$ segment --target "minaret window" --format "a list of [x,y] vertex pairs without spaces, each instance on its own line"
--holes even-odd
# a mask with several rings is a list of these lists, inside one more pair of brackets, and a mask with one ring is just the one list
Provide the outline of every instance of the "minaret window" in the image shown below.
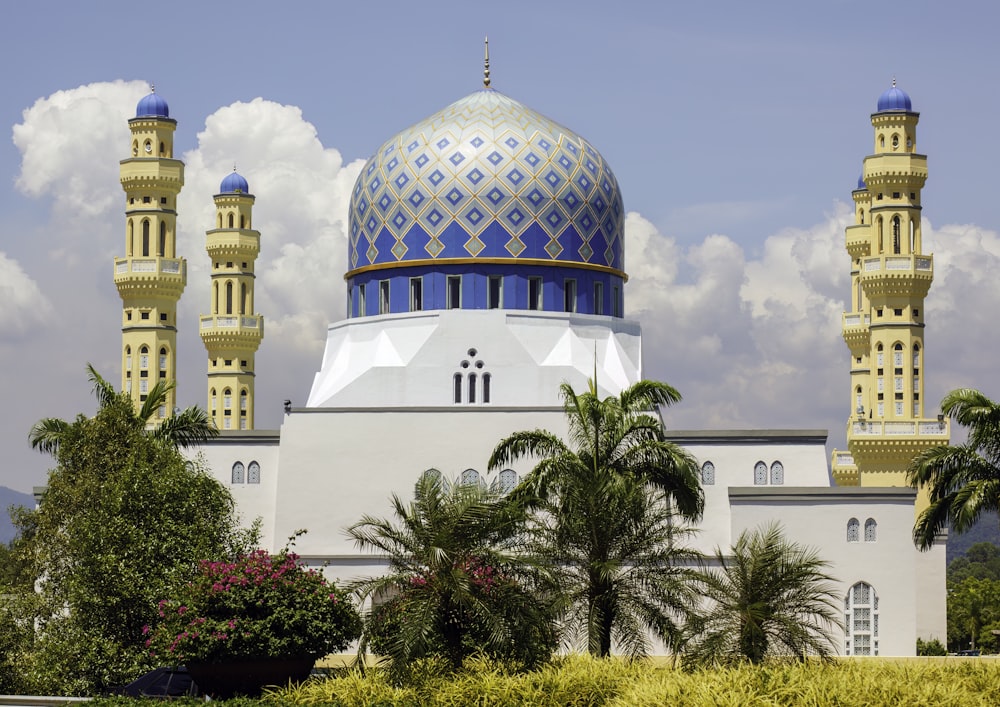
[[132,359],[130,346],[125,348],[125,368],[127,373],[131,373],[132,363]]
[[542,278],[538,277],[528,277],[528,310],[542,310]]
[[228,228],[232,229],[234,226],[234,216],[231,212],[228,216]]
[[703,486],[711,485],[715,485],[715,469],[714,465],[711,461],[707,461],[702,465],[701,472],[701,481]]
[[564,312],[576,312],[577,306],[577,290],[576,288],[577,284],[575,279],[566,279],[564,282]]
[[159,369],[162,371],[166,370],[167,366],[167,351],[165,348],[161,348],[159,352]]
[[449,309],[461,308],[461,275],[457,276],[447,276],[447,296],[446,307]]
[[248,408],[248,393],[245,389],[240,392],[240,406],[241,414],[245,414]]
[[410,278],[410,312],[422,311],[422,277]]
[[140,354],[140,369],[148,369],[149,362],[148,349],[146,346],[142,346],[139,352]]
[[150,224],[149,220],[143,220],[142,225],[142,257],[149,257],[150,247]]
[[240,288],[240,315],[248,313],[248,293],[247,288],[245,284],[241,283]]
[[464,486],[476,486],[481,485],[482,481],[481,476],[478,471],[471,469],[465,469],[460,476],[460,484]]
[[594,303],[593,312],[597,315],[604,315],[604,291],[603,282],[598,281],[594,283]]
[[139,392],[143,394],[148,393],[148,379],[142,378],[140,381]]
[[158,255],[161,257],[167,257],[166,246],[166,223],[161,221],[160,225],[159,234],[159,248]]
[[502,290],[503,280],[502,276],[493,275],[488,277],[488,301],[487,305],[489,309],[497,309],[502,307]]
[[127,256],[132,257],[134,254],[134,224],[132,219],[128,219],[128,237],[127,252]]
[[226,286],[226,314],[233,314],[233,286],[231,281],[227,281]]
[[[880,215],[876,220],[877,244],[877,254],[881,254],[884,250],[883,239],[883,220]],[[881,198],[881,194],[879,194],[879,198]]]
[[132,153],[133,157],[138,156],[138,143],[137,141],[133,141],[132,146]]
[[505,495],[509,494],[518,485],[518,476],[516,472],[510,469],[504,469],[499,474],[496,487],[500,494]]
[[852,518],[848,521],[847,528],[847,542],[852,543],[859,542],[860,530],[860,523],[857,518]]
[[903,366],[903,347],[901,343],[896,343],[894,346],[894,366],[898,368]]
[[223,221],[221,212],[217,216],[217,227],[221,229],[223,225]]
[[893,150],[894,150],[898,149],[900,140],[898,135],[894,134],[891,139],[891,145]]
[[209,413],[214,416],[216,410],[217,402],[217,396],[216,391],[213,387],[210,391],[209,402],[210,408]]
[[228,413],[231,409],[232,405],[232,399],[231,390],[227,388],[223,393],[223,406],[224,412]]
[[379,314],[386,314],[390,312],[390,280],[381,280],[379,283]]
[[212,313],[217,314],[219,310],[219,283],[214,281],[213,286]]
[[898,215],[893,217],[892,221],[893,237],[893,254],[900,254],[901,250],[900,231],[900,219]]

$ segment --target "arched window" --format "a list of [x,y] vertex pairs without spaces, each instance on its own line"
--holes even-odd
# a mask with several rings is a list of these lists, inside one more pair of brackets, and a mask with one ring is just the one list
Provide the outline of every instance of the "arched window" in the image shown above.
[[217,227],[221,229],[223,225],[223,221],[221,212],[217,216]]
[[233,314],[233,285],[231,281],[226,281],[226,314]]
[[780,461],[776,461],[771,465],[770,474],[770,483],[773,485],[783,485],[784,479],[784,472],[782,463]]
[[767,473],[768,469],[766,464],[762,461],[758,461],[754,468],[754,485],[766,485],[768,478]]
[[481,476],[478,471],[470,468],[463,471],[460,477],[460,485],[467,486],[480,485],[482,482]]
[[126,346],[124,351],[125,355],[125,370],[130,371],[132,367],[132,363],[131,350],[130,346]]
[[240,411],[247,411],[248,397],[248,391],[244,388],[240,393]]
[[161,257],[167,257],[166,248],[166,223],[161,221],[160,225],[159,242],[159,250],[158,255]]
[[848,521],[847,528],[847,542],[859,542],[860,524],[857,518],[852,518]]
[[162,157],[166,156],[165,149],[165,144],[161,141],[159,144],[159,155]]
[[510,469],[504,469],[499,474],[496,487],[499,492],[504,495],[509,494],[517,485],[519,480],[517,473]]
[[476,403],[476,389],[477,377],[475,373],[470,373],[468,377],[468,403]]
[[149,241],[150,237],[150,223],[148,219],[142,221],[142,257],[149,257],[150,243]]
[[915,241],[915,225],[912,219],[909,222],[909,251],[911,254],[917,252]]
[[246,228],[246,222],[245,215],[240,214],[240,228],[242,229]]
[[859,582],[850,588],[845,599],[845,656],[879,656],[879,600],[874,588],[865,582]]
[[453,375],[453,402],[457,404],[462,402],[462,390],[463,376],[459,372]]
[[715,469],[714,465],[711,461],[707,461],[702,465],[701,472],[701,477],[702,485],[714,485],[715,481]]
[[877,254],[881,254],[884,250],[883,239],[883,219],[880,215],[876,220],[877,250]]
[[213,313],[217,314],[219,310],[219,286],[218,282],[213,282],[213,302],[212,309]]
[[893,242],[893,254],[900,254],[901,250],[900,223],[900,219],[898,215],[895,215],[892,220]]
[[228,228],[233,228],[234,226],[234,215],[231,213],[229,213],[228,218]]
[[491,403],[491,373],[484,373],[482,377],[483,390],[482,403]]
[[260,484],[260,467],[259,463],[255,461],[251,461],[248,466],[247,471],[247,484]]
[[134,224],[131,218],[128,221],[128,235],[127,254],[130,258],[134,255]]
[[876,542],[877,538],[877,522],[872,518],[868,518],[865,523],[864,530],[864,542]]
[[230,388],[226,388],[223,392],[223,410],[231,410],[232,404],[232,396]]
[[912,357],[913,363],[913,369],[920,369],[919,357],[920,353],[920,348],[918,344],[914,344]]
[[242,315],[247,313],[247,289],[245,284],[241,282],[240,287],[240,314]]
[[231,484],[244,484],[244,466],[242,462],[237,461],[232,465],[231,480]]
[[858,414],[862,414],[863,410],[862,390],[861,386],[857,386],[855,390],[855,410]]
[[217,397],[216,390],[211,387],[209,397],[209,410],[210,414],[214,415],[217,403]]
[[164,372],[167,368],[167,350],[164,346],[159,351],[159,370]]
[[149,361],[148,350],[147,346],[143,345],[139,350],[140,360],[140,369],[148,369],[149,365]]
[[893,347],[894,353],[894,367],[903,367],[903,347],[901,343],[897,342]]
[[864,225],[865,221],[864,211],[862,208],[859,212],[860,218],[860,224]]

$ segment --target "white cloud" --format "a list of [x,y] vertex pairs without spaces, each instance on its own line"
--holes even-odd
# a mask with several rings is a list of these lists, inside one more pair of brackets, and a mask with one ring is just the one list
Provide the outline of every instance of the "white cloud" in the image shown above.
[[43,294],[37,283],[23,270],[19,263],[0,251],[0,303],[0,341],[19,338],[33,327],[43,328],[52,310],[51,303]]

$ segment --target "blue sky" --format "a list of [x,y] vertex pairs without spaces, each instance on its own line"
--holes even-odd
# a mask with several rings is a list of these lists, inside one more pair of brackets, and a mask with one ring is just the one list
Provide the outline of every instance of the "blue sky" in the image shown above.
[[645,326],[646,373],[677,385],[687,399],[667,420],[675,427],[826,427],[840,447],[848,408],[847,353],[838,333],[849,264],[842,245],[851,192],[873,140],[868,116],[894,76],[921,113],[917,148],[930,156],[923,214],[938,273],[927,304],[927,400],[937,400],[949,388],[969,384],[1000,396],[992,355],[1000,342],[991,327],[1000,298],[992,273],[1000,262],[994,169],[1000,150],[993,126],[998,116],[996,10],[988,3],[913,2],[897,7],[860,2],[550,3],[200,3],[40,2],[12,5],[0,30],[0,59],[5,67],[0,125],[13,139],[0,142],[0,326],[0,395],[6,401],[0,445],[9,462],[0,469],[0,484],[24,490],[43,482],[49,460],[27,450],[26,431],[42,415],[68,416],[93,409],[83,370],[88,360],[117,381],[119,305],[111,277],[111,259],[125,248],[117,164],[127,149],[126,119],[147,82],[155,82],[178,122],[175,147],[188,163],[180,215],[181,245],[191,267],[182,309],[180,402],[204,405],[204,353],[193,322],[207,307],[198,278],[213,189],[235,161],[257,195],[256,224],[262,232],[258,307],[269,323],[258,363],[258,427],[276,427],[284,397],[303,403],[322,352],[325,323],[343,312],[341,218],[356,165],[389,136],[481,86],[482,37],[489,33],[494,87],[575,130],[597,146],[616,171],[629,213],[626,266],[632,275],[626,307]]

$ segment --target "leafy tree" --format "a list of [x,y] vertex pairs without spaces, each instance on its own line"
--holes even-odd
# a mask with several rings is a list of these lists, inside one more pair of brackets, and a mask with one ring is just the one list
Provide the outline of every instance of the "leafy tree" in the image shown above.
[[925,641],[918,637],[916,643],[916,654],[919,656],[946,656],[948,651],[939,639],[935,638]]
[[914,528],[914,542],[922,551],[930,548],[939,532],[950,524],[954,531],[960,533],[969,529],[983,513],[1000,509],[1000,406],[977,390],[957,389],[947,394],[941,404],[942,411],[968,430],[966,442],[959,445],[942,445],[925,450],[916,456],[909,467],[907,478],[912,487],[928,487],[930,504],[919,516]]
[[81,416],[71,423],[39,422],[32,434],[37,447],[55,452],[57,464],[36,510],[22,510],[14,519],[26,539],[24,554],[38,583],[38,592],[21,596],[21,606],[31,611],[37,630],[33,644],[21,662],[26,688],[40,694],[92,694],[129,680],[151,666],[141,629],[155,618],[156,602],[190,577],[199,559],[225,557],[256,542],[256,532],[238,532],[233,498],[199,464],[186,461],[174,446],[175,439],[165,432],[146,429],[142,410],[137,414],[129,395],[110,393],[91,368],[101,406],[93,418]]
[[[159,409],[166,404],[169,392],[175,385],[173,381],[159,380],[149,391],[140,408],[136,410],[130,405],[129,424],[136,429],[143,430],[151,437],[164,440],[177,447],[187,447],[200,444],[218,435],[218,430],[213,427],[207,413],[195,405],[161,420],[157,418]],[[57,418],[44,418],[35,424],[28,435],[32,448],[42,452],[55,454],[63,441],[75,426],[88,418],[80,414],[73,423]],[[88,376],[101,409],[116,403],[122,396],[113,386],[99,375],[92,365],[87,364]]]
[[957,558],[948,564],[947,575],[948,583],[957,583],[969,577],[1000,581],[1000,548],[990,543],[983,542],[972,545],[965,555]]
[[949,583],[948,602],[948,638],[950,646],[955,650],[974,649],[996,649],[996,640],[990,630],[1000,628],[1000,581],[989,579],[980,579],[973,576],[969,576],[960,581]]
[[840,608],[831,578],[825,571],[829,564],[818,557],[815,552],[785,539],[778,523],[761,528],[743,531],[728,555],[718,548],[715,555],[716,569],[707,570],[702,577],[703,592],[709,606],[692,623],[692,638],[687,647],[686,662],[700,664],[748,662],[756,664],[772,656],[803,656],[809,653],[828,658],[836,649],[829,629],[839,625]]
[[523,552],[523,511],[497,493],[482,486],[449,483],[437,475],[426,472],[416,484],[414,500],[408,504],[394,494],[391,500],[395,521],[366,516],[347,530],[360,549],[379,552],[388,558],[389,570],[384,576],[356,581],[352,587],[364,601],[388,601],[368,615],[361,650],[370,644],[389,659],[394,676],[402,678],[415,660],[434,655],[443,656],[452,668],[458,668],[467,657],[479,651],[531,667],[549,656],[557,643],[546,598],[536,590],[542,579],[542,573]]
[[577,394],[568,383],[560,387],[568,423],[568,443],[546,430],[517,432],[500,442],[491,456],[489,467],[496,470],[528,456],[540,460],[514,493],[537,510],[536,520],[543,551],[558,572],[569,627],[584,640],[588,650],[596,656],[608,656],[615,644],[632,656],[648,652],[647,629],[674,649],[680,637],[680,619],[692,603],[688,570],[683,569],[694,554],[682,547],[685,531],[678,528],[674,517],[692,521],[700,518],[704,503],[697,462],[686,451],[666,440],[657,409],[680,401],[679,392],[665,383],[642,380],[615,396],[599,399],[594,379],[585,393]]

